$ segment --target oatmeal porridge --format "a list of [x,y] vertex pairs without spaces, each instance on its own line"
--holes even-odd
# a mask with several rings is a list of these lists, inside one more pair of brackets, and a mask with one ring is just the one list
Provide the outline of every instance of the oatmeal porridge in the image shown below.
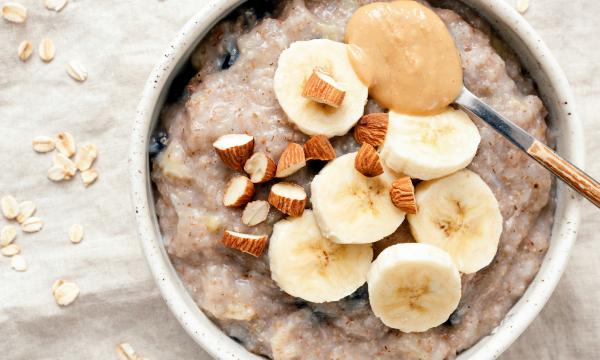
[[[368,0],[285,0],[281,1],[251,1],[220,22],[199,45],[190,62],[195,68],[181,97],[165,108],[152,148],[152,178],[157,189],[156,208],[165,245],[173,263],[197,304],[225,333],[256,354],[275,359],[451,359],[489,333],[497,326],[537,273],[548,245],[552,222],[550,175],[482,122],[473,119],[475,158],[469,157],[467,170],[445,168],[443,174],[419,167],[421,176],[411,175],[415,167],[393,168],[402,152],[388,141],[391,135],[407,133],[399,124],[410,124],[414,117],[390,112],[386,140],[373,145],[381,150],[370,154],[365,138],[350,129],[365,112],[375,122],[386,110],[358,86],[344,88],[346,95],[315,106],[316,110],[348,104],[348,113],[360,112],[352,123],[331,129],[331,135],[319,137],[308,122],[298,124],[273,85],[283,52],[308,43],[328,46],[344,42],[348,22],[359,8],[373,2]],[[479,195],[497,206],[498,218],[489,220],[482,231],[498,230],[498,239],[485,263],[469,261],[453,248],[434,254],[453,273],[446,278],[454,285],[455,302],[441,320],[425,328],[404,327],[382,316],[381,303],[374,298],[381,275],[393,268],[384,266],[396,245],[419,245],[429,219],[423,218],[429,200],[451,185],[460,193],[455,183],[480,187]],[[530,78],[523,74],[517,58],[493,33],[488,24],[456,0],[424,2],[443,21],[459,50],[464,86],[537,138],[546,140],[546,111]],[[326,290],[314,291],[310,278],[291,280],[281,271],[295,262],[275,254],[286,254],[281,234],[292,234],[294,226],[302,229],[296,240],[318,228],[331,239],[326,246],[354,259]],[[385,198],[370,197],[389,217],[379,223],[364,221],[369,230],[337,226],[350,216],[322,186],[339,182],[355,168],[370,179],[385,179]],[[470,121],[450,108],[444,117],[472,132]],[[415,215],[409,209],[397,210],[407,194],[416,194]],[[357,158],[380,157],[382,167],[361,167]],[[315,69],[314,75],[336,90],[328,72]],[[414,182],[397,183],[398,172],[426,181]],[[392,182],[398,186],[398,201],[386,191]],[[338,214],[338,223],[323,218],[327,212]],[[366,273],[373,258],[379,272],[371,268],[367,285]],[[267,179],[282,177],[276,187]],[[234,144],[236,157],[225,154]],[[369,180],[364,180],[370,190],[378,188]],[[306,146],[325,150],[311,153]],[[364,116],[357,127],[370,120]],[[359,101],[364,96],[366,107]]]

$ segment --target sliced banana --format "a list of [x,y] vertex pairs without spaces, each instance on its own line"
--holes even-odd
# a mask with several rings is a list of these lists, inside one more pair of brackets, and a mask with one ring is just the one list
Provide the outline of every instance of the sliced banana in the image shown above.
[[[368,95],[368,89],[360,80],[354,71],[347,55],[346,44],[324,39],[295,42],[281,54],[274,79],[274,91],[279,103],[291,121],[303,132],[309,135],[325,135],[329,137],[338,136],[346,134],[360,118],[363,114]],[[312,76],[315,69],[327,73],[336,84],[346,92],[340,107],[333,107],[319,103],[302,96],[306,82]]]
[[393,245],[383,250],[372,264],[367,279],[370,305],[375,315],[380,318],[385,325],[406,332],[422,332],[439,325],[446,321],[458,305],[461,295],[461,281],[459,272],[448,254],[437,247],[425,244],[411,243]]
[[356,153],[350,153],[337,158],[326,165],[313,180],[311,186],[311,200],[316,219],[323,235],[336,243],[349,244],[359,244],[375,242],[394,232],[402,224],[406,214],[394,206],[389,195],[391,185],[395,178],[388,170],[381,175],[370,178],[364,176],[356,170],[354,165]]
[[390,112],[388,130],[385,141],[381,149],[381,157],[384,163],[393,170],[417,179],[428,180],[445,176],[464,168],[471,162],[476,153],[481,138],[477,128],[464,111],[449,108],[445,112],[430,116],[414,116]]
[[312,211],[306,210],[301,217],[290,218],[277,222],[274,226],[270,241],[268,253],[272,278],[282,290],[291,295],[312,302],[318,303],[336,301],[351,294],[365,283],[367,274],[373,257],[371,245],[342,245],[334,243],[322,236],[316,222]]
[[465,169],[440,179],[420,183],[416,189],[416,201],[419,213],[407,216],[412,233],[417,242],[431,244],[441,248],[449,253],[460,271],[464,273],[473,273],[488,265],[493,259],[496,253],[503,226],[503,220],[497,200],[488,185],[475,172]]

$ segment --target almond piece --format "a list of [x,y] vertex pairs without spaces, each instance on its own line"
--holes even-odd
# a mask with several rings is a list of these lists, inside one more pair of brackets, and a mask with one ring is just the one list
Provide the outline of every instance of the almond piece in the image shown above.
[[367,143],[375,147],[382,145],[384,142],[388,128],[389,118],[387,113],[372,113],[363,116],[358,122],[354,131],[354,139],[360,144]]
[[306,162],[303,147],[298,144],[294,143],[289,143],[288,145],[281,155],[281,156],[277,165],[276,177],[281,178],[286,177],[291,175],[300,169],[306,166]]
[[410,177],[401,177],[393,182],[390,191],[390,195],[392,202],[396,207],[405,212],[409,214],[417,214],[417,208],[415,198],[414,187]]
[[342,104],[346,93],[342,86],[335,81],[331,76],[319,68],[315,68],[313,72],[305,84],[302,94],[302,96],[318,103],[325,104],[337,108]]
[[270,208],[269,202],[262,200],[257,200],[259,201],[254,201],[247,204],[242,214],[242,221],[245,225],[250,226],[255,226],[267,219]]
[[306,193],[303,187],[294,183],[286,182],[282,182],[272,186],[268,198],[268,202],[283,213],[292,216],[300,216],[303,214],[307,199]]
[[259,257],[263,253],[267,245],[268,235],[252,235],[235,232],[226,229],[222,238],[222,243],[227,247],[236,249],[254,256]]
[[355,166],[356,170],[362,174],[367,177],[374,177],[382,174],[384,171],[378,154],[373,146],[367,143],[363,143],[356,156],[355,161]]
[[311,160],[320,160],[327,161],[332,160],[336,158],[336,154],[335,150],[326,136],[322,135],[317,135],[312,137],[307,141],[305,143],[303,147],[306,161]]
[[275,175],[277,167],[274,161],[269,157],[263,153],[257,152],[250,157],[246,162],[244,166],[244,171],[250,175],[250,180],[254,183],[261,183],[266,182],[272,179]]
[[225,165],[234,170],[242,171],[246,161],[252,156],[254,145],[254,139],[252,136],[244,134],[228,134],[220,137],[212,144],[221,159],[225,164]]
[[233,178],[227,185],[224,193],[223,200],[223,204],[227,207],[239,207],[244,205],[249,202],[254,194],[254,184],[245,176],[241,175]]

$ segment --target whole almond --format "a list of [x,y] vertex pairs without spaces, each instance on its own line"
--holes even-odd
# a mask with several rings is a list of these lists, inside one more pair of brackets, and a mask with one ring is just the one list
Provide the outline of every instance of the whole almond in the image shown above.
[[384,143],[388,128],[389,121],[389,117],[387,113],[373,113],[362,116],[355,127],[354,134],[355,140],[360,144],[366,143],[376,147],[381,145]]
[[392,202],[396,207],[405,212],[409,214],[417,214],[417,208],[415,198],[414,186],[410,177],[401,177],[393,182],[390,191],[390,195]]
[[31,55],[33,51],[33,47],[32,43],[28,40],[27,40],[20,42],[18,49],[18,56],[21,61],[26,61]]
[[383,174],[384,170],[380,160],[379,155],[376,151],[373,146],[367,143],[363,143],[356,156],[355,161],[355,166],[356,170],[362,174],[367,177],[374,177]]
[[336,155],[335,150],[326,136],[322,135],[317,135],[310,138],[303,146],[304,151],[306,160],[320,160],[327,161],[335,159]]
[[10,22],[17,23],[23,23],[27,18],[27,8],[20,4],[8,2],[3,5],[1,9],[2,15],[4,19]]
[[55,55],[55,47],[54,43],[51,39],[45,38],[41,40],[41,41],[38,48],[38,53],[40,57],[44,62],[48,62],[52,61]]
[[305,156],[303,147],[301,145],[294,143],[289,143],[285,150],[283,152],[281,156],[277,165],[276,177],[280,178],[289,176],[305,166],[306,164]]

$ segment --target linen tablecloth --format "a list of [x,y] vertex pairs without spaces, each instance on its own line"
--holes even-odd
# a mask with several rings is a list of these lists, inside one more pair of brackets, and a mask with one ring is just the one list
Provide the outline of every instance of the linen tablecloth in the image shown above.
[[[195,13],[203,8],[203,0],[141,0],[113,1],[71,0],[59,14],[45,9],[41,0],[18,0],[30,10],[26,24],[14,24],[0,19],[0,195],[11,194],[21,200],[34,200],[38,206],[37,214],[45,221],[44,229],[38,233],[18,236],[17,241],[28,264],[28,271],[21,273],[12,271],[9,258],[0,257],[0,359],[116,359],[115,345],[126,341],[148,359],[208,359],[207,355],[194,343],[171,314],[158,293],[138,244],[130,197],[127,162],[130,131],[137,103],[149,72],[179,28]],[[583,225],[568,268],[555,293],[541,314],[503,358],[508,359],[600,359],[600,238],[599,211],[584,203]],[[539,31],[566,72],[575,92],[579,113],[586,131],[587,169],[600,178],[600,122],[597,118],[600,94],[600,48],[598,40],[600,3],[593,0],[533,0],[525,18]],[[98,181],[87,189],[77,179],[55,184],[45,178],[52,156],[32,152],[31,141],[36,135],[54,135],[61,131],[70,131],[78,142],[89,142],[98,146],[100,154],[95,166],[100,174]],[[62,308],[56,305],[50,289],[57,278],[72,280],[81,288],[81,295],[72,305]],[[90,77],[83,83],[77,83],[66,75],[65,63],[76,59],[87,68]],[[56,43],[56,57],[51,63],[42,63],[37,54],[37,44],[46,36]],[[26,38],[34,42],[34,54],[25,64],[17,58],[17,45]],[[76,246],[68,241],[68,228],[75,223],[83,224],[84,240]]]

